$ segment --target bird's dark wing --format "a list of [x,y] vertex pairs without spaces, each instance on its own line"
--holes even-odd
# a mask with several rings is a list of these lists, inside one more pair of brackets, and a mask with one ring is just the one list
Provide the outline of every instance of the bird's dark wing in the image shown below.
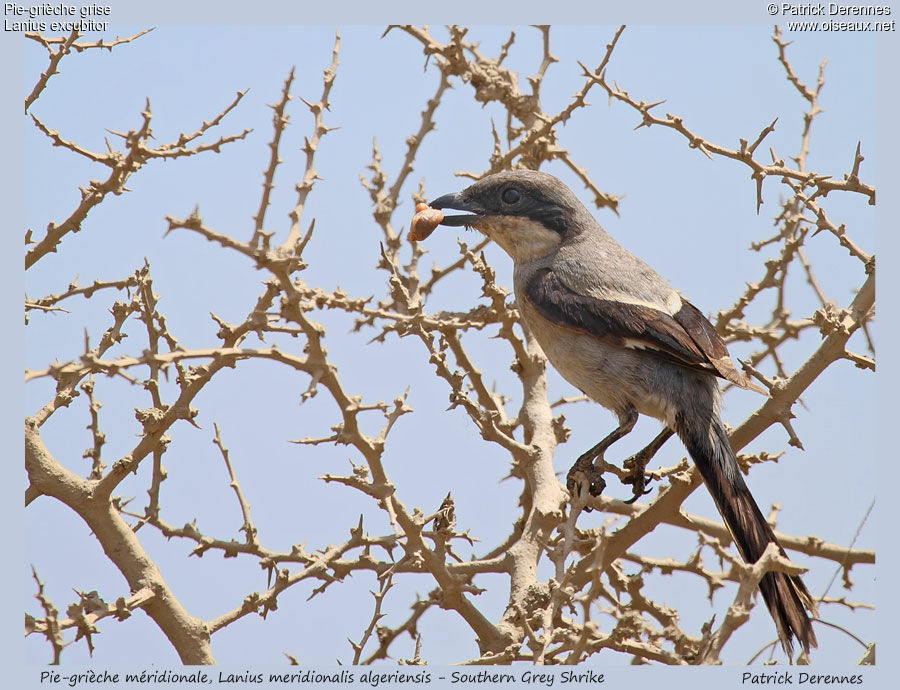
[[594,336],[610,344],[627,349],[640,349],[683,366],[719,376],[741,387],[766,393],[738,372],[731,360],[724,343],[710,322],[692,305],[682,298],[680,311],[673,315],[647,305],[600,299],[575,292],[562,282],[551,268],[543,268],[530,279],[525,288],[525,297],[543,316],[559,326]]
[[690,336],[712,365],[719,376],[742,388],[753,390],[767,396],[768,392],[755,384],[737,370],[732,361],[725,344],[712,324],[696,307],[686,300],[682,299],[682,308],[674,314],[673,318]]

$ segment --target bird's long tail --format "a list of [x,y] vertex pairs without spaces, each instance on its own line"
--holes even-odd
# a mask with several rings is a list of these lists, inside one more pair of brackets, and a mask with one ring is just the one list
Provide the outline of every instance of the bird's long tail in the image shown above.
[[[759,559],[770,542],[778,544],[781,554],[785,553],[752,496],[742,476],[726,432],[720,421],[716,419],[703,429],[679,420],[677,432],[691,455],[733,537],[741,555],[746,562],[753,563]],[[768,609],[775,622],[780,640],[789,656],[793,650],[792,638],[796,637],[807,652],[818,644],[806,609],[817,615],[815,603],[800,577],[770,570],[762,579],[759,586]]]

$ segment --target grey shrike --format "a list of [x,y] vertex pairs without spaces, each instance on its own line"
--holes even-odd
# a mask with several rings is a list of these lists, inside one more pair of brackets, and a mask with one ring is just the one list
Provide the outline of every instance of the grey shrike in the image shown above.
[[[487,176],[461,192],[443,196],[431,202],[430,208],[463,211],[465,215],[443,216],[442,225],[475,227],[498,244],[514,261],[514,290],[520,317],[559,373],[586,395],[618,415],[619,427],[578,459],[568,474],[567,485],[573,497],[583,489],[598,496],[606,484],[594,463],[616,441],[631,431],[641,413],[663,421],[664,430],[643,450],[625,462],[631,469],[634,499],[645,493],[644,465],[673,432],[682,440],[707,486],[746,563],[757,562],[770,542],[779,543],[746,486],[720,416],[720,393],[717,376],[743,388],[763,392],[736,369],[723,342],[711,323],[649,266],[618,244],[560,180],[546,173],[516,170]],[[799,577],[771,570],[761,579],[760,588],[786,652],[792,653],[792,637],[796,637],[807,652],[817,643],[806,608],[817,615],[815,603]]]

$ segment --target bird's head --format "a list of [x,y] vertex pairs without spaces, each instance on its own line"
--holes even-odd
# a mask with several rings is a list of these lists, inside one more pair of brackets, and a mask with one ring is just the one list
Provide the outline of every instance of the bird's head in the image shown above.
[[523,263],[546,256],[553,252],[581,226],[580,220],[589,214],[571,191],[556,177],[542,172],[524,170],[497,173],[483,178],[460,192],[439,197],[428,205],[435,209],[463,211],[464,215],[445,215],[441,224],[449,226],[467,226],[480,230],[502,247],[516,263]]

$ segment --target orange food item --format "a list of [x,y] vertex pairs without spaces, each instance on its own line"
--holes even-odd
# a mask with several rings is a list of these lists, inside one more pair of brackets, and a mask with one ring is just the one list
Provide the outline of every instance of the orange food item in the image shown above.
[[417,242],[426,239],[443,220],[444,218],[443,212],[439,209],[434,209],[421,202],[416,205],[416,213],[413,217],[407,239]]

